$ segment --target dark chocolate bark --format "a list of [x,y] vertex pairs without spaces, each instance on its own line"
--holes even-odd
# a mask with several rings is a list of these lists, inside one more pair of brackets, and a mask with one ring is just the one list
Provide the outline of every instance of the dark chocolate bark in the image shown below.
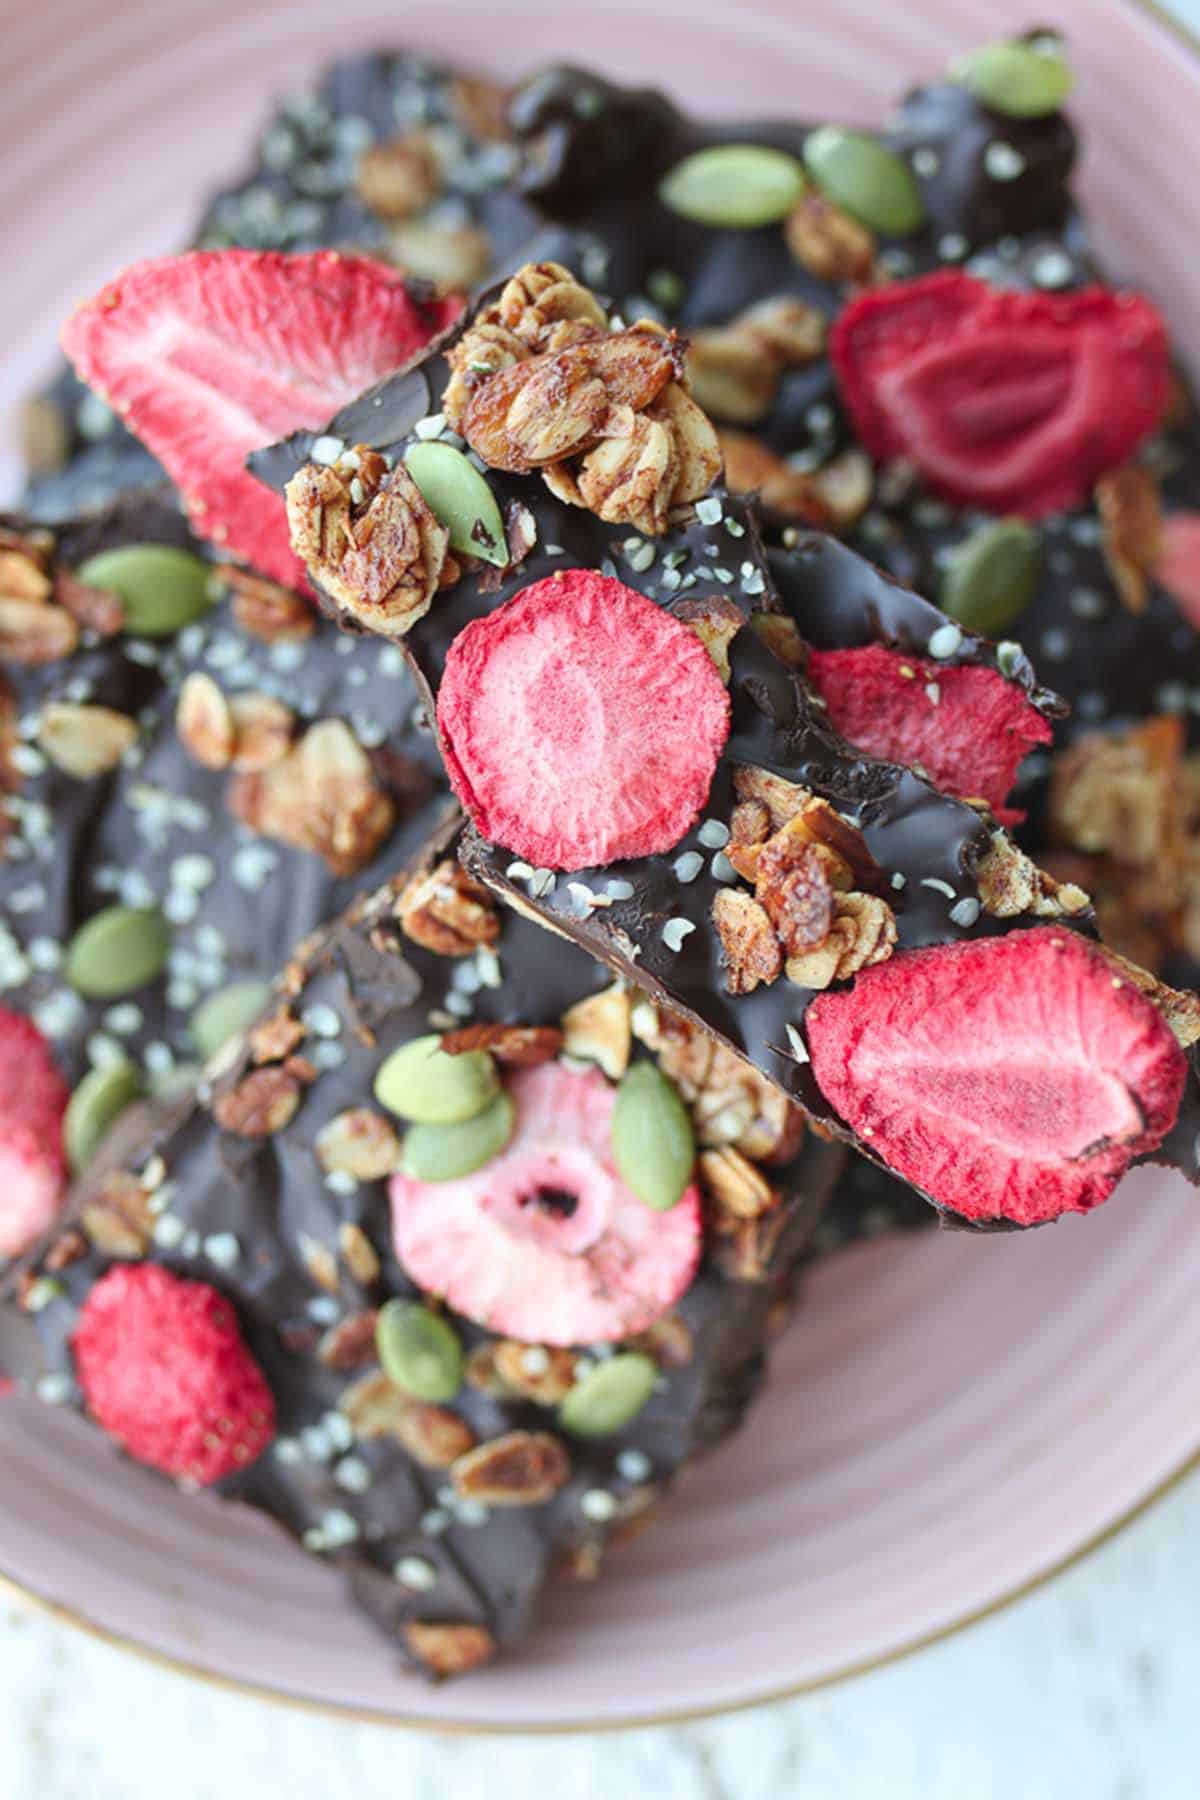
[[[16,732],[4,760],[7,828],[0,846],[0,1003],[34,1016],[72,1083],[93,1063],[124,1054],[141,1067],[149,1085],[169,1083],[196,1058],[189,1022],[200,1002],[226,985],[252,977],[270,978],[283,944],[297,940],[412,853],[448,800],[433,739],[416,714],[416,692],[398,653],[333,632],[300,600],[283,595],[309,636],[279,635],[270,643],[241,628],[229,596],[173,637],[102,636],[85,627],[73,653],[36,665],[6,659],[0,683]],[[263,694],[292,710],[295,741],[317,720],[341,719],[370,763],[370,784],[391,814],[357,867],[349,839],[339,873],[317,852],[256,830],[229,809],[236,783],[248,794],[242,813],[255,816],[251,781],[271,779],[203,766],[184,746],[175,716],[182,685],[193,674],[206,674],[229,700]],[[172,928],[172,948],[165,973],[110,1001],[84,999],[63,978],[64,949],[91,916],[116,903],[161,908]],[[59,527],[52,551],[52,574],[63,579],[97,552],[135,544],[160,544],[202,555],[168,497],[133,496],[92,520]],[[138,725],[137,741],[111,768],[84,778],[59,767],[37,744],[44,708],[100,704]]]
[[[553,1409],[519,1393],[465,1382],[447,1410],[416,1406],[384,1381],[384,1397],[419,1426],[453,1447],[423,1466],[389,1430],[373,1436],[363,1418],[362,1383],[376,1375],[371,1314],[385,1299],[417,1292],[392,1254],[386,1182],[324,1173],[313,1149],[319,1133],[337,1114],[369,1103],[375,1072],[389,1052],[412,1037],[464,1021],[556,1026],[565,1008],[602,988],[611,978],[563,940],[506,911],[497,943],[451,960],[402,939],[396,919],[397,878],[308,943],[287,968],[278,995],[301,1032],[293,1049],[318,1067],[294,1117],[272,1135],[251,1139],[220,1128],[213,1115],[250,1070],[251,1050],[224,1059],[227,1072],[155,1118],[128,1113],[77,1196],[78,1225],[23,1275],[19,1296],[41,1339],[10,1372],[59,1403],[79,1404],[69,1341],[81,1302],[110,1261],[115,1218],[143,1235],[123,1249],[214,1284],[235,1303],[246,1339],[277,1397],[279,1437],[256,1464],[219,1485],[221,1494],[264,1511],[313,1551],[339,1562],[359,1602],[400,1645],[412,1620],[483,1627],[495,1646],[509,1647],[531,1628],[539,1592],[555,1570],[594,1575],[608,1538],[655,1502],[683,1463],[733,1430],[761,1381],[768,1318],[842,1161],[842,1151],[809,1133],[769,1175],[779,1200],[764,1218],[724,1222],[715,1197],[701,1269],[673,1315],[644,1340],[662,1366],[660,1385],[638,1417],[607,1438],[562,1437],[571,1462],[568,1480],[546,1504],[485,1507],[457,1495],[449,1465],[455,1453],[513,1431],[559,1431]],[[479,1371],[500,1339],[468,1320],[451,1316]],[[145,1209],[113,1202],[118,1171],[142,1173]],[[613,1351],[602,1344],[572,1352],[571,1380]]]

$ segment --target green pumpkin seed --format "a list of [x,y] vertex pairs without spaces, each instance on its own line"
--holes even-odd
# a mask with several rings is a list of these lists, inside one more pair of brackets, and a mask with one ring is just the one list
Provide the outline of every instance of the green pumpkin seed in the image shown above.
[[439,1125],[456,1124],[474,1118],[493,1100],[500,1088],[494,1062],[486,1051],[478,1050],[452,1056],[440,1049],[440,1037],[435,1034],[415,1038],[392,1053],[377,1070],[374,1085],[375,1096],[389,1111],[415,1124]]
[[461,451],[448,444],[430,441],[413,444],[405,454],[405,465],[435,516],[448,530],[452,549],[504,568],[510,560],[507,539],[498,504],[486,479]]
[[778,149],[748,144],[731,144],[711,147],[684,158],[667,173],[659,187],[659,198],[671,211],[711,227],[751,228],[772,224],[785,218],[801,198],[807,186],[803,168],[795,157]]
[[260,980],[246,979],[229,985],[208,996],[192,1013],[189,1023],[193,1044],[201,1059],[206,1062],[234,1036],[244,1031],[257,1017],[267,1004],[271,992],[269,984]]
[[71,1169],[78,1172],[85,1166],[112,1124],[141,1091],[140,1073],[130,1060],[122,1058],[111,1064],[93,1068],[82,1078],[70,1096],[63,1123],[64,1144]]
[[965,84],[986,107],[1005,116],[1017,118],[1039,118],[1058,112],[1074,85],[1073,72],[1057,46],[1043,39],[1036,45],[1025,42],[997,42],[978,48],[954,62],[949,72],[952,79]]
[[647,1355],[626,1351],[600,1363],[571,1389],[559,1408],[558,1418],[563,1428],[575,1436],[592,1438],[610,1435],[621,1429],[643,1409],[653,1393],[659,1373],[656,1363]]
[[474,1117],[458,1124],[415,1124],[406,1132],[400,1166],[405,1175],[424,1182],[448,1181],[470,1174],[487,1164],[503,1150],[511,1137],[515,1121],[515,1105],[508,1093],[502,1092]]
[[90,999],[116,998],[132,992],[155,979],[164,968],[171,944],[171,930],[158,908],[134,908],[118,904],[102,910],[79,928],[67,947],[64,968],[66,980],[76,991]]
[[678,1202],[692,1178],[696,1152],[692,1121],[674,1085],[649,1061],[634,1063],[620,1083],[611,1121],[611,1148],[621,1178],[641,1202],[656,1210],[668,1210]]
[[147,543],[121,546],[90,557],[74,573],[86,585],[115,592],[123,602],[126,632],[149,637],[170,636],[208,611],[213,602],[213,568],[199,557],[170,546]]
[[1023,521],[1008,518],[980,527],[954,549],[943,574],[940,597],[942,608],[949,616],[972,631],[991,634],[1004,629],[1016,620],[1032,600],[1038,581],[1039,541],[1037,532]]
[[907,163],[872,136],[836,126],[823,126],[811,132],[805,140],[804,157],[809,173],[825,195],[872,230],[891,235],[905,235],[918,229],[925,217],[920,189]]
[[376,1348],[384,1372],[397,1387],[420,1400],[443,1403],[453,1398],[462,1384],[465,1357],[461,1341],[450,1323],[419,1303],[394,1299],[383,1305],[376,1322]]

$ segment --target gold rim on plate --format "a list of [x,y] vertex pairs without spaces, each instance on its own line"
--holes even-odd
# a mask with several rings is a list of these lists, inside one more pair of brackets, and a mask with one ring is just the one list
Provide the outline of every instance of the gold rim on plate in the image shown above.
[[[919,1634],[881,1653],[855,1660],[816,1678],[790,1683],[743,1699],[618,1718],[582,1718],[531,1724],[509,1724],[488,1720],[433,1720],[423,1715],[355,1706],[291,1692],[226,1674],[157,1649],[93,1620],[86,1613],[37,1593],[0,1568],[0,1594],[158,1668],[198,1680],[216,1689],[308,1714],[336,1720],[451,1736],[556,1736],[584,1733],[605,1733],[678,1725],[746,1712],[820,1691],[890,1666],[948,1640],[1005,1611],[1073,1569],[1127,1530],[1200,1468],[1200,1447],[1136,1502],[1065,1555],[1011,1589],[945,1625]],[[1126,0],[1192,54],[1200,57],[1200,35],[1156,0]]]

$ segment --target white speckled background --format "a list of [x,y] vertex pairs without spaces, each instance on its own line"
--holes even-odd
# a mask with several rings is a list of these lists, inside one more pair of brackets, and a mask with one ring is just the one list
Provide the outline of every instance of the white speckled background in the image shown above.
[[[263,1794],[297,1800],[361,1800],[386,1793],[408,1800],[542,1800],[550,1793],[591,1800],[865,1800],[1194,1800],[1200,1792],[1200,1480],[1197,1473],[1122,1534],[1048,1587],[945,1643],[847,1685],[731,1718],[678,1728],[594,1737],[494,1740],[448,1739],[339,1723],[258,1703],[157,1669],[34,1613],[0,1601],[0,1800],[245,1800]],[[1200,0],[1180,0],[1173,10],[1200,30]]]

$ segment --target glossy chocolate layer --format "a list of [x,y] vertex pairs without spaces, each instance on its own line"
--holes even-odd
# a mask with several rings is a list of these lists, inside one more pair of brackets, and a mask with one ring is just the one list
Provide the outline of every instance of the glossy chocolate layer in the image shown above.
[[[335,1368],[328,1361],[329,1334],[393,1296],[416,1293],[392,1254],[386,1182],[325,1178],[313,1150],[318,1132],[343,1109],[370,1104],[373,1075],[389,1052],[413,1036],[469,1019],[525,1025],[556,1024],[564,1009],[611,979],[586,957],[517,915],[506,913],[494,956],[447,960],[402,940],[393,915],[396,880],[317,936],[289,966],[281,989],[306,1031],[297,1049],[318,1067],[293,1120],[272,1136],[249,1142],[217,1127],[208,1088],[152,1121],[127,1116],[78,1199],[83,1205],[113,1167],[139,1171],[161,1157],[163,1185],[148,1255],[176,1272],[212,1282],[236,1304],[244,1333],[278,1400],[280,1436],[255,1466],[219,1485],[223,1495],[262,1510],[343,1569],[360,1604],[395,1638],[411,1618],[481,1624],[505,1647],[530,1629],[539,1592],[559,1563],[597,1559],[610,1533],[654,1502],[683,1463],[733,1430],[762,1379],[767,1322],[777,1290],[788,1279],[843,1159],[841,1150],[810,1135],[786,1168],[768,1171],[784,1197],[771,1219],[759,1280],[737,1279],[715,1240],[675,1317],[675,1355],[644,1412],[612,1437],[567,1440],[571,1478],[549,1504],[487,1509],[454,1500],[445,1469],[421,1467],[391,1436],[355,1439],[338,1405],[349,1387],[374,1367],[370,1342],[358,1366]],[[40,1350],[10,1372],[78,1405],[68,1340],[81,1302],[108,1262],[87,1246],[79,1259],[24,1280],[25,1303],[33,1299]],[[554,1412],[520,1397],[499,1398],[466,1383],[450,1405],[481,1442],[515,1429],[557,1431]],[[380,1263],[376,1279],[356,1280],[338,1250],[349,1225],[364,1232]],[[419,1590],[392,1575],[403,1557],[426,1564]],[[453,1319],[469,1348],[496,1341],[481,1327]],[[245,1056],[213,1084],[218,1096],[234,1086],[246,1067]],[[337,1272],[322,1285],[312,1274],[314,1246]]]

